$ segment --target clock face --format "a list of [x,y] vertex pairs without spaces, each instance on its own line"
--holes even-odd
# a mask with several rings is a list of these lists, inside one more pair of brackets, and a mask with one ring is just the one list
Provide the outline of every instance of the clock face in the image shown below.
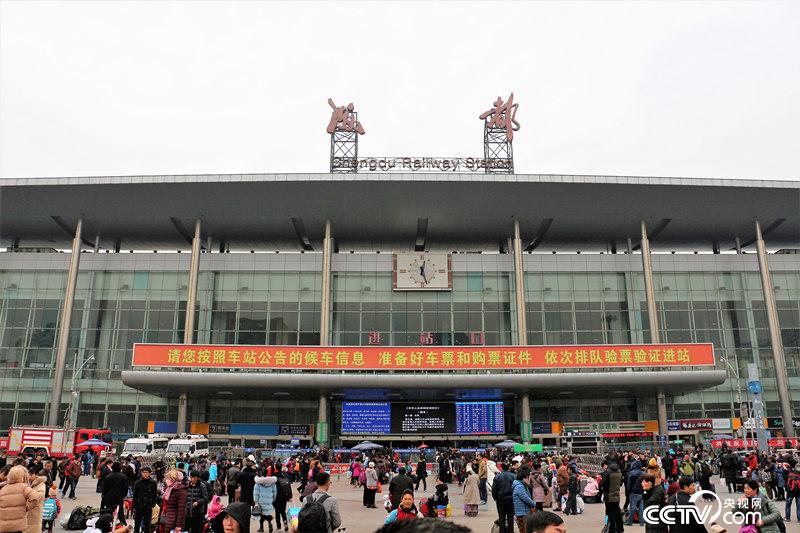
[[445,253],[395,253],[394,258],[394,290],[450,290],[452,286],[452,280],[450,268],[450,255]]

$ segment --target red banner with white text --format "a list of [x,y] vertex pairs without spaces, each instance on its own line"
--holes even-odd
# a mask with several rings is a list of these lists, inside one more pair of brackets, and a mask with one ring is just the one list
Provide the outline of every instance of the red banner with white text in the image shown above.
[[535,346],[484,346],[480,347],[436,346],[415,346],[397,347],[379,346],[347,347],[291,346],[215,345],[134,344],[133,367],[202,368],[357,370],[462,370],[482,368],[504,370],[634,367],[710,366],[715,364],[713,344],[593,345]]

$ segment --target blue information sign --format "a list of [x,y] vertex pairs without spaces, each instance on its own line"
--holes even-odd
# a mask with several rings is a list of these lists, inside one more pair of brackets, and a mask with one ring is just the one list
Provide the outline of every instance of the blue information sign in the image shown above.
[[390,433],[391,421],[391,411],[389,402],[343,402],[342,406],[342,433],[363,434],[386,434]]
[[501,434],[505,432],[504,427],[504,410],[502,401],[494,401],[492,402],[456,402],[455,406],[456,410],[456,434]]

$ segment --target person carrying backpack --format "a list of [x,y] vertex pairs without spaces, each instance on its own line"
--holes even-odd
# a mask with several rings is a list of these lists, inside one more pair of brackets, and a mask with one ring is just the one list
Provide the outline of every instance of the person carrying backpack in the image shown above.
[[695,470],[690,458],[687,454],[680,468],[680,472],[683,477],[687,477],[695,480]]
[[[707,460],[700,460],[696,465],[697,480],[700,484],[701,489],[714,492],[714,488],[711,482],[712,470]],[[710,500],[714,498],[707,494],[703,499]]]
[[785,521],[791,521],[791,505],[793,500],[795,501],[798,521],[800,518],[800,469],[796,466],[789,470],[789,465],[786,465],[787,469],[786,492],[785,515]]
[[297,533],[332,533],[341,527],[342,521],[337,500],[328,493],[331,485],[331,481],[329,472],[322,471],[317,474],[315,480],[318,488],[306,498],[306,503],[299,513]]
[[279,463],[275,463],[275,474],[277,478],[277,491],[276,498],[273,505],[275,512],[276,528],[280,531],[282,520],[284,525],[284,531],[288,531],[289,526],[286,511],[287,505],[292,499],[292,489],[286,473],[282,471],[282,465]]
[[[42,516],[42,532],[52,533],[53,529],[53,524],[61,512],[61,504],[59,500],[51,495],[51,496],[44,501]],[[55,489],[50,493],[55,495]]]

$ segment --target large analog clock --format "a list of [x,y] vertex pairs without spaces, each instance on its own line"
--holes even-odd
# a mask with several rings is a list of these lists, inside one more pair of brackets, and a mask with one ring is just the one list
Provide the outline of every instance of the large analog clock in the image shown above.
[[450,254],[442,253],[435,253],[415,252],[413,253],[395,253],[393,258],[394,274],[394,290],[452,290],[451,260]]

